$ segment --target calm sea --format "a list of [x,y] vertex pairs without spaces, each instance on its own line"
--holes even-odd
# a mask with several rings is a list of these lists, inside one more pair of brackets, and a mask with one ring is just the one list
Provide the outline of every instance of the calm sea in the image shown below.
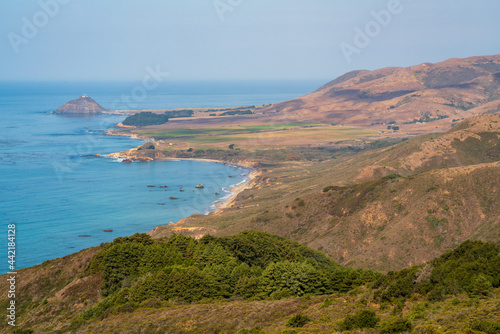
[[[9,223],[16,226],[16,269],[30,266],[112,240],[117,237],[149,231],[158,225],[177,221],[196,212],[207,213],[214,208],[214,203],[229,195],[230,185],[246,181],[247,170],[222,164],[193,161],[165,161],[125,164],[109,158],[89,156],[120,151],[137,146],[142,142],[125,137],[105,136],[105,131],[122,121],[125,117],[107,114],[88,118],[60,117],[49,112],[66,102],[86,93],[107,109],[145,109],[207,107],[227,107],[239,105],[254,105],[277,102],[303,95],[319,87],[323,82],[169,82],[139,96],[136,83],[45,82],[29,83],[0,83],[0,274],[8,271],[7,236]],[[194,189],[199,182],[205,185],[205,189]],[[171,195],[179,199],[170,200]]]

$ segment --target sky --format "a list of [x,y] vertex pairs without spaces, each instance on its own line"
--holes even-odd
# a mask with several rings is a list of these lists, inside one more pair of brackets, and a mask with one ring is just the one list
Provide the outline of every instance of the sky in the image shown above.
[[427,62],[436,62],[448,59],[500,53],[500,1],[496,0],[346,0],[69,0],[10,1],[0,0],[0,81],[93,81],[140,80],[152,70],[168,75],[171,80],[331,80],[351,70],[364,69],[370,70],[392,66],[409,66]]

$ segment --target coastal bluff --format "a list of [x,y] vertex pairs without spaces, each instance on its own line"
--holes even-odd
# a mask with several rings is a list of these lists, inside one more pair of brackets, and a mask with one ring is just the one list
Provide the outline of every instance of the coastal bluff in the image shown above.
[[80,114],[93,115],[108,111],[87,95],[81,95],[78,99],[72,100],[57,108],[54,112],[56,114],[64,114],[69,115],[73,114],[75,115]]

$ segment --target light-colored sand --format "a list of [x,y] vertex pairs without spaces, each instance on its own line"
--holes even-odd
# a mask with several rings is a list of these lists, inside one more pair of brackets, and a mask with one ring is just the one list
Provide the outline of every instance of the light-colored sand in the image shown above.
[[221,210],[230,207],[237,195],[246,189],[250,189],[253,185],[254,178],[260,174],[259,170],[253,168],[250,162],[247,163],[243,161],[236,163],[230,163],[222,161],[210,159],[205,159],[187,158],[183,159],[170,158],[166,158],[162,159],[158,159],[159,161],[178,160],[183,160],[202,161],[233,165],[240,167],[251,170],[246,176],[250,180],[242,184],[233,185],[230,189],[230,191],[233,194],[224,201],[224,202],[217,204],[217,210],[210,214],[217,214],[221,212]]

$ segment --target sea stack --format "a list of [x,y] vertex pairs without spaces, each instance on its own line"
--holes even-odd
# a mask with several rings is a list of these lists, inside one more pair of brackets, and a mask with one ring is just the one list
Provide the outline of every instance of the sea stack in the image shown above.
[[108,110],[104,108],[87,95],[83,95],[77,99],[68,102],[58,108],[53,112],[56,114],[73,114],[78,115],[76,114],[97,115]]

